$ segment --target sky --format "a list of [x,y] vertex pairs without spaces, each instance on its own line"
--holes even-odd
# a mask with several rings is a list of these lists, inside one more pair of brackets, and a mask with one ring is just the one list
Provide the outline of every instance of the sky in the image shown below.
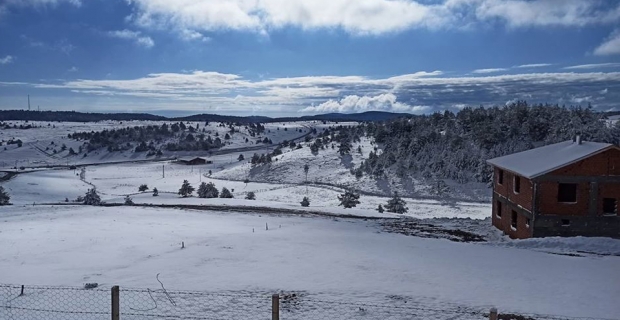
[[446,110],[457,111],[467,106],[501,106],[516,100],[526,100],[531,103],[590,106],[601,111],[620,110],[620,0],[102,0],[0,0],[0,109],[28,109],[28,94],[32,109],[95,112],[143,112],[166,115],[209,113],[240,115],[297,116],[333,112],[351,113],[374,110],[423,114]]

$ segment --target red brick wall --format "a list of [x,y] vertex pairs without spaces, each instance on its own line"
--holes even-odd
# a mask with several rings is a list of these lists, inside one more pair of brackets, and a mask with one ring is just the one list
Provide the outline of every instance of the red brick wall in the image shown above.
[[531,212],[532,211],[532,207],[533,185],[531,181],[521,176],[521,185],[519,194],[514,193],[513,179],[515,175],[513,173],[504,170],[504,179],[502,185],[498,184],[499,169],[495,167],[494,182],[494,191],[504,197],[508,199],[512,202],[521,206]]
[[560,203],[557,201],[558,197],[558,183],[554,182],[540,182],[539,184],[540,196],[538,213],[543,214],[572,215],[584,216],[588,215],[589,204],[590,183],[580,183],[577,187],[577,203]]
[[522,215],[517,210],[517,227],[515,231],[511,225],[511,218],[513,209],[513,205],[509,203],[502,202],[502,213],[501,218],[497,217],[497,198],[495,198],[493,202],[493,209],[492,222],[493,226],[501,230],[511,238],[516,239],[521,239],[530,238],[532,235],[532,229],[531,220],[529,226],[526,225],[527,217]]
[[616,183],[601,183],[599,185],[598,206],[597,211],[597,215],[603,215],[603,198],[614,198],[617,202],[617,206],[620,206],[620,184]]
[[549,175],[578,176],[597,176],[620,175],[620,150],[612,149],[605,152],[601,153],[560,169],[554,171]]

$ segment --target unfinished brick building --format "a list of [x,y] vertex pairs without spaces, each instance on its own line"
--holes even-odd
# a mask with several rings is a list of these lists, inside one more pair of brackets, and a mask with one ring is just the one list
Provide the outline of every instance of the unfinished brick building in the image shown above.
[[620,218],[618,214],[618,202],[620,198],[620,148],[610,144],[582,141],[578,137],[573,141],[567,141],[493,159],[487,161],[494,167],[492,224],[512,238],[523,238],[553,236],[602,236],[620,238]]

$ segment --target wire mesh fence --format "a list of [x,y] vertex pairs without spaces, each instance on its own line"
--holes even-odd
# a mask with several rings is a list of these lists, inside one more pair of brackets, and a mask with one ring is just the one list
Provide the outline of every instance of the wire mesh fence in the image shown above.
[[88,286],[84,288],[6,285],[0,285],[0,320],[88,320],[111,319],[145,320],[149,319],[228,320],[358,320],[402,320],[435,319],[469,320],[478,319],[509,320],[618,320],[616,319],[584,318],[537,314],[495,313],[489,309],[445,304],[428,306],[414,303],[377,300],[373,303],[336,300],[318,299],[313,296],[287,293],[273,294],[254,292],[214,292],[176,291],[166,290],[162,284],[161,289],[107,288]]
[[81,288],[30,286],[0,285],[0,319],[15,320],[89,320],[110,319],[110,289],[93,288],[89,289]]

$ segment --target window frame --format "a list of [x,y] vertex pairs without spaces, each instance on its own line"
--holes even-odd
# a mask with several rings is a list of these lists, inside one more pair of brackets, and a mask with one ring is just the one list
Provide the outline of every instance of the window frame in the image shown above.
[[503,205],[501,201],[497,200],[496,201],[496,210],[495,214],[497,218],[502,219],[502,215]]
[[518,227],[518,212],[514,210],[512,210],[511,215],[511,229],[514,231],[516,231]]
[[[516,175],[514,175],[513,180],[513,190],[514,194],[520,194],[521,186],[521,177]],[[518,188],[517,187],[518,184]],[[518,183],[517,182],[518,180]]]
[[498,169],[498,173],[497,182],[498,185],[503,185],[504,179],[504,170],[500,169]]
[[[573,204],[577,203],[578,197],[578,184],[576,183],[558,183],[557,190],[557,201],[558,203],[569,204]],[[560,192],[561,188],[562,185],[566,186],[570,185],[575,187],[574,194],[574,201],[564,201],[560,199],[562,193]]]

